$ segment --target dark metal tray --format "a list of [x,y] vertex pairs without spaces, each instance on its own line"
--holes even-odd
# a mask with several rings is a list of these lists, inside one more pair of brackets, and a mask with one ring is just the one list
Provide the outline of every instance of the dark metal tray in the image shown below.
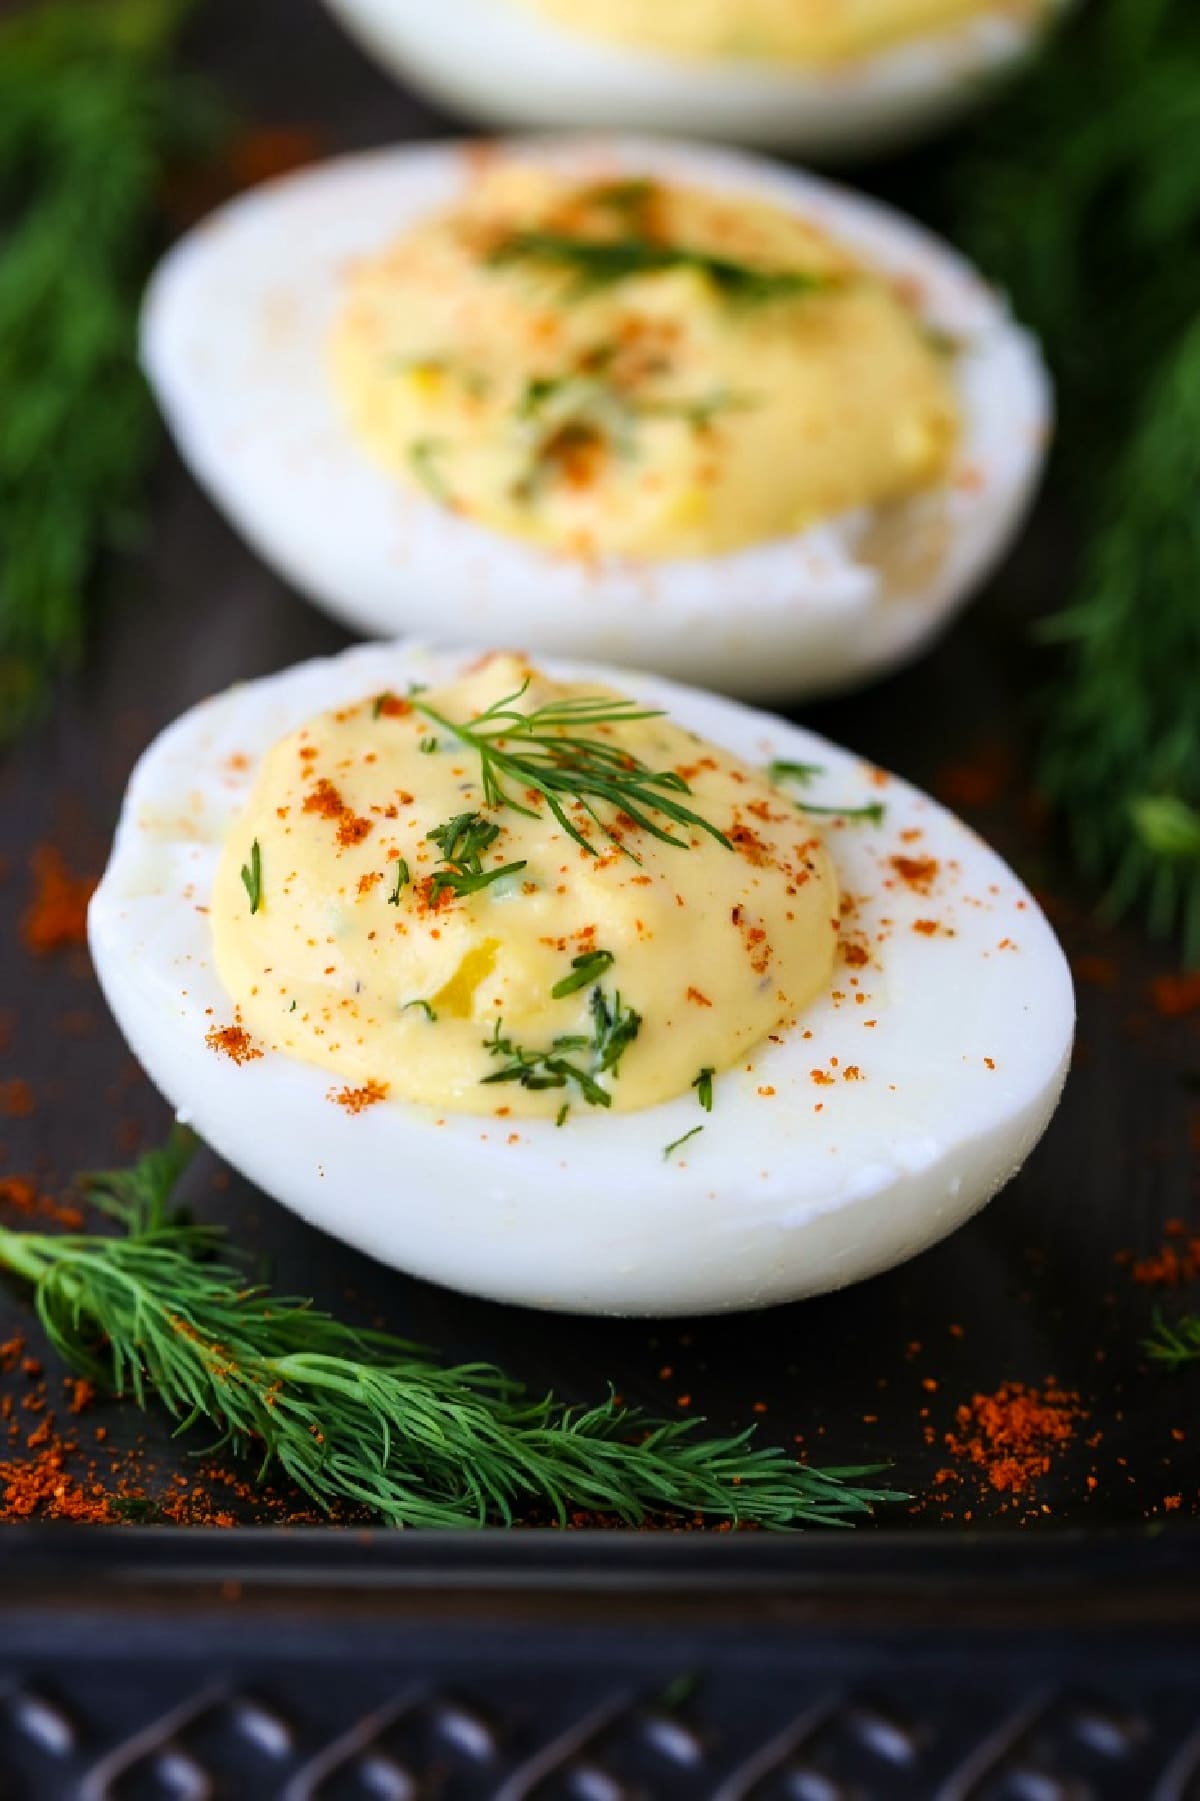
[[[1117,1259],[1159,1246],[1168,1220],[1189,1217],[1197,1101],[1197,1020],[1156,1010],[1152,984],[1174,967],[1133,928],[1098,929],[1031,794],[1026,759],[1031,697],[1044,674],[1028,628],[1060,596],[1072,540],[1050,497],[1016,557],[943,644],[913,670],[846,700],[807,709],[805,722],[942,794],[989,837],[1045,899],[1080,975],[1080,1046],[1064,1105],[1028,1168],[982,1217],[918,1261],[846,1293],[759,1316],[661,1324],[546,1317],[466,1299],[384,1271],[315,1233],[202,1156],[189,1174],[188,1198],[204,1217],[224,1221],[286,1288],[581,1399],[613,1382],[629,1400],[671,1411],[681,1393],[720,1428],[748,1422],[828,1464],[886,1458],[916,1502],[853,1534],[786,1539],[530,1532],[465,1541],[272,1526],[222,1533],[187,1528],[10,1526],[0,1536],[0,1795],[462,1796],[783,1798],[944,1797],[944,1801],[1200,1795],[1193,1731],[1200,1683],[1196,1511],[1200,1503],[1200,1370],[1172,1377],[1148,1367],[1141,1346],[1156,1300]],[[100,867],[132,759],[156,729],[205,693],[347,641],[255,562],[164,449],[151,540],[129,568],[83,679],[0,771],[2,1007],[14,1017],[0,1054],[0,1080],[28,1079],[36,1110],[0,1122],[1,1172],[34,1171],[51,1183],[160,1137],[167,1116],[110,1025],[81,950],[36,960],[17,947],[31,845],[51,839],[76,869]],[[199,14],[193,51],[257,123],[319,125],[334,149],[446,129],[360,61],[311,0],[212,0]],[[935,1481],[958,1405],[1009,1380],[1054,1379],[1080,1394],[1089,1419],[1029,1497]],[[189,1467],[187,1450],[125,1406],[102,1402],[86,1418],[118,1447],[143,1435],[159,1487]],[[921,212],[919,157],[864,181]],[[38,1348],[23,1298],[0,1294],[0,1339],[18,1329]]]

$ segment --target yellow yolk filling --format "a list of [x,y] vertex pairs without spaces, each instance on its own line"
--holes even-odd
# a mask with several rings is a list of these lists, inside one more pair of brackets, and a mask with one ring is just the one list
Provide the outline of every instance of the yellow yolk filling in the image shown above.
[[776,60],[818,66],[840,64],[954,26],[981,15],[1032,16],[1038,9],[1037,0],[651,0],[526,0],[564,27],[614,42],[685,57],[720,57]]
[[351,426],[373,457],[439,502],[504,533],[580,556],[625,555],[654,559],[712,555],[783,537],[856,508],[901,499],[945,479],[961,427],[953,370],[905,295],[860,265],[815,225],[758,201],[632,180],[578,187],[531,166],[503,164],[480,177],[466,200],[352,269],[330,344],[332,376]]
[[[673,773],[685,787],[657,788],[729,840],[647,809],[643,814],[682,842],[666,844],[606,799],[593,801],[600,825],[568,791],[562,803],[591,850],[564,832],[537,791],[505,779],[508,801],[487,804],[479,753],[422,711],[427,706],[452,723],[469,723],[530,681],[514,705],[521,713],[596,697],[601,691],[552,682],[510,657],[495,657],[435,695],[372,697],[318,717],[278,742],[264,758],[252,799],[229,833],[210,908],[218,975],[253,1037],[378,1094],[474,1114],[555,1117],[563,1106],[635,1111],[687,1092],[703,1071],[720,1072],[797,1016],[831,978],[839,895],[831,861],[809,820],[758,771],[660,716],[592,724],[578,715],[545,730],[590,738],[618,751],[617,769]],[[445,827],[466,818],[487,841],[473,859]],[[509,864],[521,866],[492,882],[482,878]]]

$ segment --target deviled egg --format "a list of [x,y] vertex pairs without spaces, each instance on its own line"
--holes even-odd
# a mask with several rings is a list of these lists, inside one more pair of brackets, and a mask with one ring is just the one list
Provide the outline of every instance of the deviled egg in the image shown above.
[[427,0],[325,0],[347,29],[392,72],[474,116],[506,126],[585,126],[698,134],[832,158],[880,151],[931,131],[974,103],[1033,46],[1062,0],[650,0],[454,0],[453,6],[430,6]]
[[409,629],[457,642],[521,640],[537,651],[625,662],[754,697],[808,694],[867,677],[914,653],[991,569],[1018,529],[1042,464],[1050,419],[1047,384],[1035,347],[969,267],[913,225],[842,190],[731,153],[662,144],[556,142],[395,150],[335,161],[238,199],[173,249],[152,284],[143,316],[143,362],[186,460],[253,544],[296,585],[349,624],[379,636]]
[[186,714],[148,749],[135,772],[88,926],[97,972],[118,1021],[155,1084],[224,1157],[289,1208],[382,1261],[468,1292],[544,1308],[654,1315],[761,1306],[830,1290],[891,1266],[955,1229],[1013,1175],[1045,1129],[1064,1081],[1073,1032],[1073,991],[1062,951],[1030,895],[976,836],[922,794],[812,734],[763,713],[655,678],[584,665],[402,646],[369,646],[229,690]]

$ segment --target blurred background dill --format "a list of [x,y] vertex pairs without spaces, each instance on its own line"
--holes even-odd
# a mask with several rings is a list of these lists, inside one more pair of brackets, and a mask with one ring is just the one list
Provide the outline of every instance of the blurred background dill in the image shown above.
[[[1138,906],[1152,931],[1175,935],[1186,960],[1200,962],[1200,128],[1200,9],[1195,0],[1081,0],[1031,67],[970,124],[899,169],[905,206],[943,231],[1011,295],[1017,316],[1042,338],[1058,387],[1060,429],[1049,480],[1080,550],[1063,562],[1061,605],[1041,624],[1046,678],[1036,701],[1040,784],[1075,855],[1110,913]],[[143,529],[158,428],[134,359],[136,308],[147,269],[165,234],[160,207],[168,172],[215,149],[222,109],[187,72],[185,0],[45,0],[0,11],[0,739],[16,735],[48,705],[60,680],[80,680],[99,604],[114,580],[136,581],[126,550]]]

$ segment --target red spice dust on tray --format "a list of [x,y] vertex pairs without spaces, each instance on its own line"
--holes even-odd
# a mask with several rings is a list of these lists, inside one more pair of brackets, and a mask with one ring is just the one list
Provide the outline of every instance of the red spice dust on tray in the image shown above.
[[85,943],[87,906],[96,885],[96,877],[75,875],[70,871],[60,850],[52,844],[39,844],[29,857],[33,886],[32,897],[20,923],[21,938],[26,949],[36,955],[44,955],[67,946]]
[[[96,1401],[95,1387],[83,1377],[64,1376],[52,1381],[19,1334],[0,1344],[0,1446],[7,1445],[7,1455],[0,1454],[0,1521],[36,1519],[105,1524],[160,1522],[230,1528],[250,1518],[281,1524],[325,1524],[326,1516],[270,1488],[248,1481],[236,1472],[210,1463],[198,1464],[192,1474],[162,1474],[143,1440],[123,1447],[111,1443],[107,1426],[87,1421]],[[67,1423],[60,1426],[53,1402],[60,1392]]]
[[[1078,1394],[1050,1381],[1039,1390],[1018,1381],[1006,1381],[990,1394],[977,1393],[956,1409],[954,1429],[945,1433],[943,1442],[954,1461],[934,1474],[935,1489],[942,1490],[974,1481],[982,1499],[1003,1495],[1005,1508],[1048,1511],[1038,1497],[1038,1482],[1050,1473],[1055,1456],[1074,1441],[1079,1424],[1088,1417]],[[969,1522],[972,1512],[959,1516]]]
[[1120,1266],[1127,1267],[1133,1280],[1142,1286],[1172,1288],[1182,1286],[1196,1279],[1200,1272],[1200,1232],[1177,1218],[1166,1222],[1164,1242],[1156,1251],[1140,1257],[1130,1250],[1119,1251],[1113,1260]]

